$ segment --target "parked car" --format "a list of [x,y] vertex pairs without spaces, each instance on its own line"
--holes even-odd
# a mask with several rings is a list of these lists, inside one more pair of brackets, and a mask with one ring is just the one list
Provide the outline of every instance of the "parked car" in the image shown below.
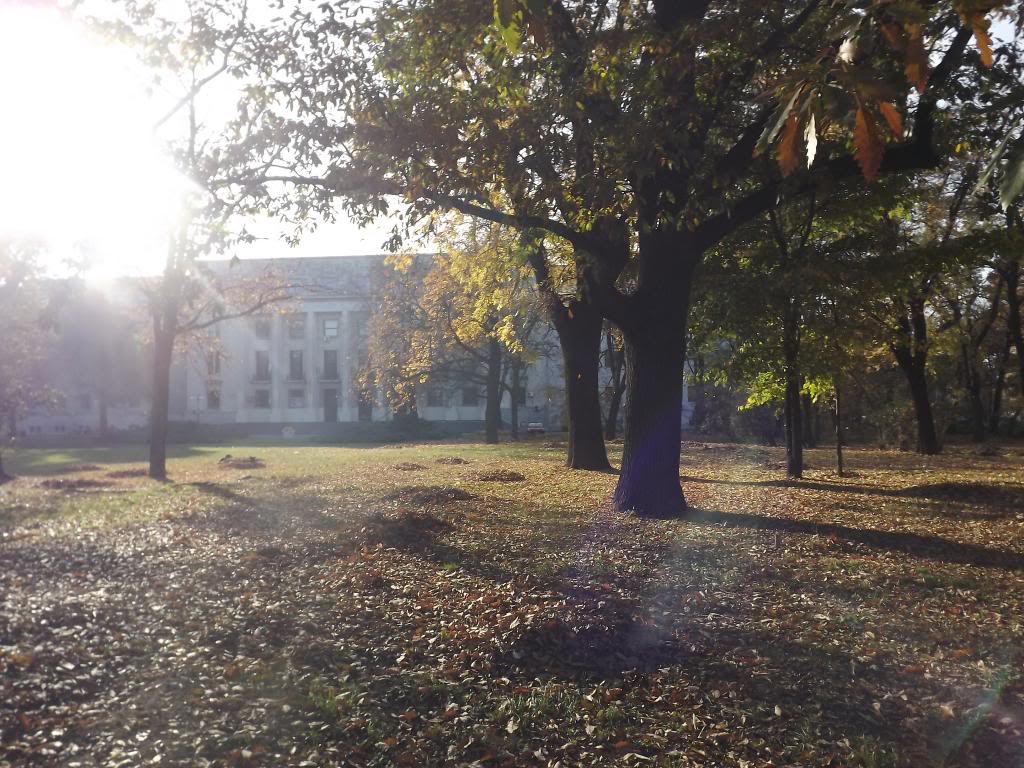
[[544,434],[545,430],[544,426],[542,422],[529,422],[526,427],[526,432],[529,434]]

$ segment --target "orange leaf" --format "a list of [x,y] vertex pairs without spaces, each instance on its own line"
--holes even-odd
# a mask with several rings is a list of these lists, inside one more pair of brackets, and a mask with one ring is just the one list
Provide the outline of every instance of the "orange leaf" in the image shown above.
[[991,46],[992,41],[988,31],[989,23],[983,14],[978,13],[973,15],[970,19],[971,26],[980,54],[982,63],[987,67],[992,67],[994,62],[993,54]]
[[864,176],[869,181],[876,180],[881,163],[883,148],[878,129],[872,116],[861,106],[857,109],[854,136],[854,142],[856,158]]
[[882,25],[881,30],[887,42],[895,51],[902,52],[906,46],[906,37],[901,26],[893,22],[887,22]]
[[923,36],[919,25],[909,25],[906,29],[908,36],[905,54],[905,72],[911,84],[915,86],[919,92],[923,92],[927,84],[929,71],[928,62],[928,56],[924,46]]
[[878,106],[883,116],[886,120],[894,138],[899,139],[903,137],[903,121],[902,116],[898,109],[890,103],[885,101],[879,101]]
[[777,150],[777,159],[783,176],[788,176],[794,171],[798,163],[797,152],[797,138],[799,130],[799,118],[794,114],[788,117]]

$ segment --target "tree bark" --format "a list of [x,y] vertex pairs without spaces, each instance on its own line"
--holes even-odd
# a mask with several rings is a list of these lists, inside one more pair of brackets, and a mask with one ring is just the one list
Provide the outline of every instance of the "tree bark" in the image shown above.
[[1022,324],[1021,297],[1019,292],[1021,277],[1021,265],[1019,260],[1013,260],[1002,273],[1006,282],[1008,307],[1007,316],[1007,327],[1017,352],[1019,371],[1019,382],[1022,396],[1024,396],[1024,328]]
[[[575,469],[606,471],[611,469],[604,442],[599,386],[600,348],[603,319],[596,307],[582,295],[570,301],[566,306],[551,280],[543,247],[529,247],[526,252],[537,282],[539,295],[546,314],[555,329],[563,356],[568,427],[566,466]],[[576,255],[578,263],[585,261],[581,253]]]
[[521,387],[520,383],[521,373],[521,364],[517,361],[511,365],[511,386],[510,409],[510,436],[512,441],[518,441],[519,437],[519,426],[518,399]]
[[907,306],[907,312],[898,319],[900,332],[898,340],[892,345],[892,350],[899,366],[906,376],[914,408],[917,427],[916,452],[927,455],[937,455],[941,450],[930,401],[926,367],[928,347],[927,323],[924,311],[924,300],[914,299]]
[[1002,351],[1000,356],[994,381],[989,420],[989,428],[993,435],[999,435],[1002,412],[1002,406],[1011,342],[1009,334],[1006,334]]
[[662,518],[679,516],[685,512],[686,505],[679,479],[681,444],[682,388],[685,340],[685,331],[681,327],[659,343],[641,334],[626,334],[626,398],[623,460],[619,481],[614,494],[614,505],[617,510],[633,512],[640,516]]
[[495,444],[499,442],[499,433],[501,422],[500,402],[501,398],[501,367],[502,353],[500,340],[491,337],[488,341],[488,352],[486,377],[485,433],[485,442],[489,444]]
[[802,478],[804,436],[803,432],[801,392],[802,384],[799,362],[800,334],[800,311],[795,299],[788,298],[783,318],[783,345],[784,357],[786,438],[787,452],[787,474],[793,478]]
[[563,355],[568,421],[568,449],[566,463],[569,468],[605,471],[611,470],[604,441],[599,385],[600,353],[603,319],[591,304],[577,301],[571,305],[572,314],[561,317],[556,327]]
[[626,353],[626,396],[623,458],[619,481],[614,494],[615,510],[633,512],[639,516],[664,518],[682,516],[687,509],[679,478],[683,382],[686,355],[687,321],[693,272],[701,254],[687,251],[691,246],[679,232],[640,232],[640,257],[637,290],[630,298],[628,323],[622,327]]
[[154,321],[154,354],[150,426],[149,477],[164,481],[167,477],[166,464],[169,409],[170,369],[172,364],[175,335],[160,327],[160,322]]
[[836,462],[836,470],[839,477],[844,477],[843,435],[842,424],[841,395],[839,383],[836,377],[833,377],[833,386],[835,394],[834,422],[835,434]]
[[609,367],[612,378],[612,386],[605,423],[605,439],[615,439],[617,435],[618,419],[622,400],[625,389],[625,368],[624,353],[616,350],[612,331],[610,326],[606,329],[605,338]]

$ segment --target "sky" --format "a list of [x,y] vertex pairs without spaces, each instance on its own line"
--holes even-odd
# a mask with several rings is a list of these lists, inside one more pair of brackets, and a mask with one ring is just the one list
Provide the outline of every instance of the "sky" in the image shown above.
[[[5,107],[0,125],[0,238],[31,239],[44,244],[48,271],[59,274],[73,269],[94,277],[157,273],[162,265],[167,233],[176,221],[190,186],[165,156],[153,127],[167,108],[168,96],[149,92],[146,74],[130,50],[98,40],[45,0],[0,0],[0,103]],[[299,246],[292,248],[281,241],[282,229],[273,221],[252,222],[249,226],[262,239],[235,252],[242,257],[358,255],[380,252],[392,225],[387,221],[362,229],[342,218],[305,236]],[[1007,24],[993,28],[994,37],[1005,39],[1014,33]]]
[[[153,129],[167,102],[148,92],[144,74],[131,51],[98,40],[49,4],[0,0],[0,104],[5,105],[0,135],[0,238],[36,240],[45,246],[45,265],[51,273],[66,273],[71,263],[86,276],[103,277],[125,274],[151,274],[159,271],[164,257],[167,233],[180,214],[180,202],[189,190],[189,181],[178,174],[164,152]],[[390,228],[386,222],[364,230],[344,220],[320,228],[294,249],[280,241],[281,228],[269,221],[253,224],[266,239],[238,250],[242,257],[354,255],[379,252]]]

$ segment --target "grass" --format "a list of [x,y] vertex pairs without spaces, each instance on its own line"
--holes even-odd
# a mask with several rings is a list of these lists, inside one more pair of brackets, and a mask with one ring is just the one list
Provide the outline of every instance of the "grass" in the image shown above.
[[[692,512],[687,520],[650,522],[617,515],[608,506],[614,475],[565,470],[558,445],[533,441],[496,446],[462,443],[359,447],[275,443],[181,447],[171,452],[168,484],[139,477],[145,454],[137,447],[5,453],[5,464],[20,477],[0,490],[0,764],[76,765],[199,764],[236,765],[866,765],[1024,766],[1024,450],[1007,445],[994,457],[957,447],[936,458],[853,448],[848,453],[849,478],[834,477],[828,451],[809,451],[807,478],[793,483],[780,475],[778,450],[714,444],[687,444],[681,471]],[[217,463],[224,454],[262,458],[262,469],[229,469]]]

